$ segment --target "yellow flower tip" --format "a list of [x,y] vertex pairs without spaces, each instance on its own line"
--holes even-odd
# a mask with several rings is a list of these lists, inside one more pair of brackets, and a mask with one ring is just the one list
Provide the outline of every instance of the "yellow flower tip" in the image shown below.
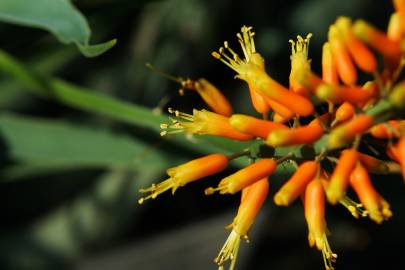
[[269,134],[268,138],[267,136],[266,144],[275,147],[281,146],[287,141],[286,139],[286,135],[288,134],[287,130],[276,130]]
[[297,36],[297,41],[289,40],[291,44],[291,50],[292,52],[290,57],[291,63],[290,84],[296,82],[304,85],[311,71],[311,67],[310,65],[311,61],[308,57],[309,46],[310,38],[312,37],[312,33],[309,33],[304,40],[304,38],[300,36]]
[[344,134],[341,133],[343,132],[336,132],[336,131],[330,133],[328,139],[328,149],[335,149],[340,148],[347,144],[348,142],[348,141],[344,139]]
[[218,263],[219,269],[223,269],[225,263],[230,260],[230,265],[229,270],[233,270],[235,267],[237,257],[239,249],[241,239],[246,238],[246,237],[240,235],[234,230],[232,230],[230,234],[225,243],[221,249],[218,255],[214,260],[214,261],[217,265]]
[[252,27],[243,26],[240,33],[237,33],[237,38],[243,52],[244,58],[241,58],[229,45],[227,41],[224,42],[224,46],[219,48],[219,50],[211,53],[213,57],[219,60],[232,69],[237,73],[236,77],[241,79],[247,81],[251,74],[255,69],[257,70],[264,71],[264,60],[262,56],[256,52],[254,37],[255,33],[252,31]]
[[277,206],[288,206],[289,204],[289,200],[287,196],[283,192],[280,192],[276,193],[274,197],[274,201]]
[[174,194],[178,187],[182,186],[183,184],[179,181],[174,178],[169,178],[157,184],[153,184],[148,188],[143,189],[139,189],[140,194],[141,193],[148,193],[150,194],[146,196],[139,199],[138,202],[139,204],[143,204],[144,201],[150,199],[154,199],[159,195],[170,189],[172,189],[172,194]]
[[363,20],[356,20],[353,25],[353,33],[359,38],[364,41],[367,41],[369,38],[369,33],[371,28],[369,24]]
[[321,84],[316,90],[316,95],[319,99],[328,101],[332,101],[336,99],[337,98],[335,92],[334,88],[332,85],[328,84]]
[[[336,204],[343,199],[345,195],[345,191],[342,191],[336,184],[335,186],[333,181],[329,185],[327,190],[326,191],[326,195],[328,202],[334,205]],[[338,180],[337,182],[339,182]]]
[[[365,211],[363,204],[356,202],[351,199],[347,196],[344,196],[344,198],[340,200],[339,199],[339,203],[343,205],[346,209],[347,208],[352,215],[354,217],[357,219],[361,217],[367,217],[369,214],[369,213],[366,209]],[[371,217],[371,213],[370,213],[370,217]]]
[[401,82],[395,86],[394,87],[388,97],[389,100],[391,104],[398,108],[404,108],[405,106],[405,82]]

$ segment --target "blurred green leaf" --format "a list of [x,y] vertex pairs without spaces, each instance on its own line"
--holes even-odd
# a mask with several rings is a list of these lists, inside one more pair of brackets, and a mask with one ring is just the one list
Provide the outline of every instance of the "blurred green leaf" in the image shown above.
[[18,0],[2,0],[0,3],[0,20],[6,22],[31,27],[39,28],[50,32],[58,38],[60,42],[67,44],[74,43],[85,56],[90,57],[98,56],[111,48],[116,44],[116,39],[94,45],[89,45],[91,31],[85,18],[68,0],[38,0],[34,1]]
[[[53,79],[42,76],[27,68],[5,52],[0,50],[0,70],[8,74],[22,84],[26,90],[28,90],[35,94],[54,99],[62,103],[75,108],[90,112],[104,115],[116,120],[151,130],[157,136],[160,130],[160,123],[169,121],[166,116],[154,113],[148,108],[127,102],[118,100],[98,93],[93,90],[84,88],[64,81],[59,79]],[[223,138],[206,136],[199,136],[190,140],[181,135],[164,139],[170,142],[187,149],[204,153],[220,152],[229,153],[237,152],[249,146],[251,142],[238,142]],[[238,160],[239,165],[243,163]]]
[[85,167],[93,166],[94,167],[122,167],[134,169],[141,164],[144,167],[154,168],[159,165],[168,166],[167,157],[155,149],[136,140],[123,135],[113,133],[107,130],[93,128],[75,125],[59,121],[54,121],[35,118],[30,118],[4,113],[0,114],[0,135],[4,140],[8,147],[11,158],[24,163],[51,166],[59,166],[60,168]]

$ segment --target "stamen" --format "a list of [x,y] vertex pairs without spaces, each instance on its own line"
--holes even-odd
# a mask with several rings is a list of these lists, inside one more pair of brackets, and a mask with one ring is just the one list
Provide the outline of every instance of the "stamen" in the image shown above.
[[334,270],[333,263],[335,263],[337,258],[337,254],[333,253],[333,252],[331,249],[327,239],[326,234],[324,234],[324,238],[323,241],[324,245],[322,249],[322,253],[325,267],[326,270]]
[[347,196],[346,196],[341,200],[340,199],[339,203],[346,207],[355,218],[363,217],[367,217],[368,215],[368,211],[364,209],[363,204],[355,202]]
[[233,230],[232,230],[224,245],[223,246],[218,255],[214,260],[214,262],[218,264],[219,268],[220,269],[224,269],[223,265],[227,260],[231,260],[229,270],[233,270],[235,266],[238,253],[240,244],[241,237],[238,233]]
[[151,187],[143,189],[139,189],[139,192],[144,193],[150,193],[150,194],[146,196],[139,199],[137,203],[141,204],[146,200],[150,199],[154,199],[159,195],[164,192],[170,189],[172,189],[172,194],[174,194],[176,190],[181,185],[173,178],[169,178],[157,184],[152,184]]

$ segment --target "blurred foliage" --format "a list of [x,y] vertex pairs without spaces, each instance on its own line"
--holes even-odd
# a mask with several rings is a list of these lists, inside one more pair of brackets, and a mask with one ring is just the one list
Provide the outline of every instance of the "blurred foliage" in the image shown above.
[[[205,244],[211,257],[203,260],[181,260],[191,247],[180,247],[177,254],[166,252],[172,246],[152,247],[143,244],[157,234],[169,242],[178,245],[174,228],[191,227],[182,241],[192,240],[202,228],[193,224],[229,210],[234,211],[238,199],[206,198],[202,193],[205,183],[198,183],[177,192],[175,198],[166,195],[141,207],[137,206],[138,188],[162,179],[166,168],[208,152],[230,152],[242,150],[245,145],[215,138],[201,137],[187,138],[181,135],[166,139],[159,137],[159,124],[168,120],[163,113],[169,106],[188,112],[204,106],[195,94],[191,92],[182,97],[177,94],[178,85],[161,78],[144,67],[146,61],[175,75],[194,78],[206,77],[225,92],[238,112],[254,114],[244,84],[232,79],[232,74],[211,58],[210,53],[226,40],[233,42],[234,35],[242,24],[253,25],[257,34],[257,46],[267,61],[267,68],[274,78],[286,84],[289,72],[289,39],[299,34],[314,33],[310,49],[314,70],[320,72],[320,49],[329,25],[339,15],[361,17],[383,28],[392,9],[389,0],[373,5],[364,0],[352,1],[346,0],[232,1],[172,0],[159,1],[107,0],[75,0],[72,6],[68,0],[43,0],[39,1],[1,0],[0,5],[0,20],[9,22],[0,24],[0,135],[0,269],[101,269],[96,262],[102,259],[111,260],[106,264],[118,269],[167,269],[164,262],[175,259],[178,268],[197,269],[215,268],[211,261],[224,239],[202,238],[196,249]],[[269,201],[262,222],[256,225],[249,256],[240,262],[241,269],[312,269],[319,266],[318,255],[307,247],[305,226],[299,205],[287,211],[274,208]],[[337,242],[337,248],[345,251],[337,267],[378,269],[384,262],[396,259],[390,253],[396,240],[396,251],[404,248],[404,235],[395,235],[404,225],[404,208],[400,202],[400,181],[393,181],[382,188],[384,194],[393,194],[391,204],[398,214],[384,227],[377,227],[367,222],[354,223],[350,218],[340,219],[345,213],[333,211],[330,223],[333,227],[332,241]],[[75,43],[84,55],[94,56],[109,49],[112,42],[89,46],[90,32],[93,40],[118,40],[117,45],[100,56],[90,59],[83,57],[70,43]],[[124,250],[129,246],[136,246],[137,253],[122,257],[108,256],[110,250]],[[152,250],[161,257],[148,260],[141,268],[135,267]],[[219,220],[211,230],[222,231],[223,219]],[[21,19],[29,11],[34,17],[29,21]],[[271,184],[277,187],[281,179],[274,177]],[[64,24],[67,20],[74,26],[65,31]],[[245,165],[249,160],[243,160],[233,166]],[[219,180],[219,175],[206,181]]]
[[35,27],[47,30],[54,34],[62,43],[75,43],[83,54],[88,57],[94,57],[103,53],[115,45],[116,40],[112,40],[107,42],[95,45],[89,45],[90,33],[91,33],[86,20],[78,10],[74,8],[68,0],[38,0],[33,4],[28,4],[23,0],[3,0],[0,4],[0,20],[3,21],[31,27]]

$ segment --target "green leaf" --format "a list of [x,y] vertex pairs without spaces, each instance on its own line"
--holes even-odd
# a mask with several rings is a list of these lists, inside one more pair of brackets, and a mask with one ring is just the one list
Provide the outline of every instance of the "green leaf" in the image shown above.
[[6,113],[0,114],[0,135],[8,147],[10,157],[17,161],[33,165],[59,168],[86,167],[114,167],[135,169],[139,165],[153,169],[157,166],[162,167],[170,165],[169,159],[165,154],[141,142],[123,135],[115,134],[110,131],[98,128],[93,128],[76,125],[60,121],[24,117]]
[[85,56],[90,57],[94,57],[103,53],[115,45],[116,40],[111,40],[101,44],[91,45],[89,43],[91,31],[85,18],[68,0],[37,0],[33,1],[19,0],[2,0],[0,3],[0,20],[6,22],[24,26],[39,28],[50,32],[57,37],[60,42],[67,44],[74,43]]
[[[148,108],[127,102],[118,100],[108,96],[100,94],[93,90],[84,88],[62,80],[49,78],[40,75],[27,68],[5,52],[0,50],[0,70],[6,73],[22,84],[25,90],[28,90],[35,94],[48,98],[54,99],[66,105],[89,112],[103,115],[113,119],[150,130],[154,135],[158,135],[160,130],[160,123],[168,121],[168,117],[163,115],[155,114]],[[249,142],[238,142],[223,138],[206,136],[197,136],[191,140],[181,135],[164,139],[172,143],[186,149],[203,153],[223,152],[224,154],[238,152],[252,144]],[[239,159],[234,162],[240,165],[244,165],[247,163]]]

